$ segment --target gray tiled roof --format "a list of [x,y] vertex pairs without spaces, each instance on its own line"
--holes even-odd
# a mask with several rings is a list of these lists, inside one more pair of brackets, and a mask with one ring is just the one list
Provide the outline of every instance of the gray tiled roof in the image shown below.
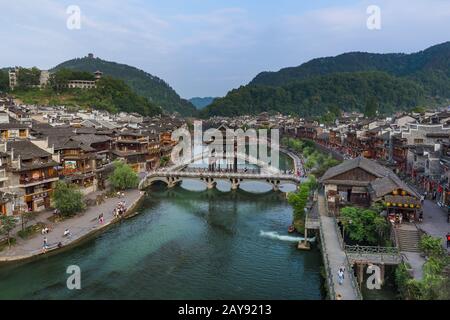
[[8,141],[7,146],[7,151],[14,149],[14,160],[20,155],[21,159],[24,160],[31,159],[39,157],[48,157],[52,155],[50,153],[40,148],[31,142],[27,140],[19,140],[15,141]]
[[394,190],[401,189],[407,192],[411,195],[417,198],[420,198],[420,195],[403,182],[399,177],[392,173],[386,177],[372,181],[370,184],[370,188],[373,190],[374,198],[379,198],[394,191]]
[[358,158],[347,160],[340,164],[327,170],[321,179],[321,181],[325,181],[356,168],[360,168],[374,175],[379,178],[384,177],[394,172],[372,160],[362,157],[358,157]]

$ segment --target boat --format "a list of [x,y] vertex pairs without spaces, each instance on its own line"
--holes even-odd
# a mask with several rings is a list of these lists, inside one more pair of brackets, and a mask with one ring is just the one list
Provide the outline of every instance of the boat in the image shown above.
[[292,224],[290,227],[289,225],[288,231],[289,233],[293,233],[295,230],[295,228]]

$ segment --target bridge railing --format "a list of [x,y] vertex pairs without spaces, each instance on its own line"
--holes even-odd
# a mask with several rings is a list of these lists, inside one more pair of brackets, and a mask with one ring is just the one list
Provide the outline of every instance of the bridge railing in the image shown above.
[[159,177],[157,176],[166,177],[205,177],[228,178],[253,178],[262,179],[285,180],[289,180],[299,182],[301,182],[302,178],[291,174],[280,174],[262,173],[240,172],[225,172],[203,171],[152,171],[147,174],[145,178],[152,177]]
[[255,169],[251,168],[252,169],[239,169],[235,171],[233,170],[221,168],[222,169],[216,169],[211,171],[206,168],[186,168],[181,171],[183,172],[204,173],[241,173],[256,174],[260,174],[261,172],[260,168]]
[[361,255],[359,256],[368,255],[375,255],[379,256],[381,260],[385,259],[386,258],[396,258],[400,257],[400,252],[398,248],[396,247],[392,247],[370,246],[348,245],[345,245],[345,251],[350,254]]
[[345,259],[345,267],[348,271],[350,273],[350,277],[352,288],[358,300],[362,300],[363,299],[361,291],[353,272],[353,267],[349,260],[348,256],[344,239],[342,235],[336,219],[334,218],[333,217],[334,225],[337,234],[338,240],[342,250],[344,251]]
[[357,282],[356,278],[353,272],[353,268],[351,264],[350,263],[348,256],[346,252],[344,252],[345,254],[345,264],[346,264],[345,268],[349,271],[350,275],[350,277],[352,288],[358,300],[363,300],[363,297],[361,292],[360,287]]
[[336,293],[334,289],[334,284],[332,276],[332,271],[330,267],[331,264],[328,255],[326,248],[326,244],[324,235],[323,234],[322,230],[324,230],[321,219],[319,217],[320,233],[319,231],[322,248],[322,253],[325,265],[326,280],[328,284],[329,297],[331,301],[336,299]]

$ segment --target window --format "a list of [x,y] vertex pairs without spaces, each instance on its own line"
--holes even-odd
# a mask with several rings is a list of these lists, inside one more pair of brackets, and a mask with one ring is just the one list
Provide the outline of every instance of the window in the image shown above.
[[423,139],[414,139],[414,144],[421,144],[425,141]]

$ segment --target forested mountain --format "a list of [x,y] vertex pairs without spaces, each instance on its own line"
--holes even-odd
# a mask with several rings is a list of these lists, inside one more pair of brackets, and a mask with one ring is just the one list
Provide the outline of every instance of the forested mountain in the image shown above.
[[193,115],[196,111],[195,107],[188,101],[182,98],[165,82],[161,79],[137,68],[123,64],[103,60],[98,58],[85,57],[70,60],[62,63],[55,67],[52,71],[60,69],[71,69],[81,71],[94,72],[98,70],[109,76],[122,80],[134,90],[137,94],[149,99],[152,104],[160,106],[165,110],[169,112],[178,112],[183,115]]
[[195,97],[188,100],[199,110],[204,108],[211,104],[215,99],[216,98],[210,97]]
[[339,73],[318,77],[313,77],[305,80],[293,82],[281,87],[267,86],[243,86],[228,93],[226,97],[217,99],[214,103],[203,111],[203,115],[208,116],[218,115],[223,116],[233,116],[245,114],[257,114],[263,111],[280,112],[286,114],[299,114],[303,116],[319,116],[336,106],[343,111],[358,110],[363,111],[370,97],[376,97],[380,112],[391,112],[395,110],[412,108],[425,101],[425,93],[422,87],[413,81],[395,77],[383,72],[369,71],[370,72]]
[[430,48],[420,52],[411,54],[375,54],[359,52],[347,53],[334,57],[321,58],[312,60],[297,67],[286,68],[276,72],[263,72],[259,74],[247,85],[231,91],[223,99],[218,99],[203,111],[203,116],[222,115],[232,115],[250,113],[258,113],[264,111],[277,111],[285,113],[294,113],[302,115],[320,115],[327,111],[330,104],[335,105],[343,110],[356,110],[361,111],[369,99],[375,98],[379,106],[379,112],[386,112],[401,109],[407,109],[423,103],[443,103],[450,98],[450,41]]
[[360,52],[354,52],[342,54],[335,57],[330,57],[314,59],[297,67],[286,68],[276,72],[263,72],[257,75],[250,83],[250,85],[260,85],[281,86],[293,81],[305,79],[309,77],[341,72],[373,71],[374,70],[386,72],[393,75],[403,77],[408,76],[412,78],[422,79],[427,77],[428,73],[436,71],[444,71],[447,77],[450,77],[450,41],[416,53],[408,54],[376,54]]

